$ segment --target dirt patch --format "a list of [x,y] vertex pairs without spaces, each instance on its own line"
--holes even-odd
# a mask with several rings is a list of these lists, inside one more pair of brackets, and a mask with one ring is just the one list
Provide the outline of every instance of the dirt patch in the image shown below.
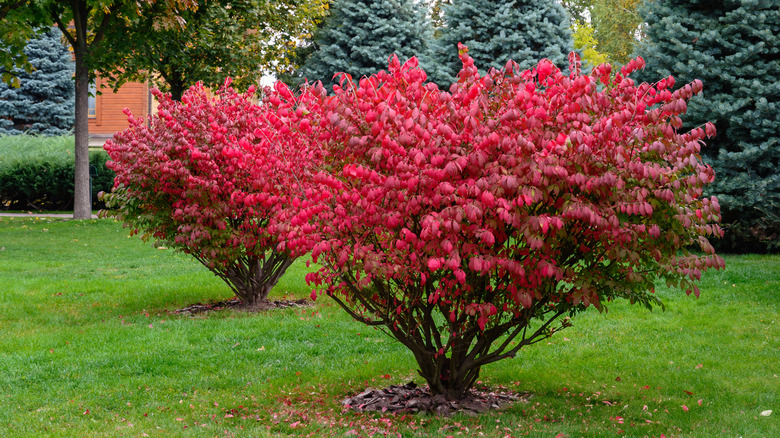
[[385,389],[377,389],[369,388],[359,394],[341,401],[344,407],[360,412],[374,411],[378,412],[403,413],[428,413],[440,416],[448,416],[455,413],[463,413],[469,415],[477,415],[492,410],[502,409],[515,402],[527,403],[531,394],[514,394],[506,392],[494,392],[487,390],[473,390],[464,399],[456,401],[449,401],[442,395],[432,395],[427,387],[419,387],[413,382],[401,386],[395,385]]
[[175,314],[194,315],[211,311],[224,310],[232,310],[252,312],[256,312],[295,307],[296,308],[309,307],[313,305],[311,301],[306,299],[290,300],[267,301],[251,307],[244,306],[238,298],[235,297],[230,299],[222,301],[206,304],[198,303],[170,312]]

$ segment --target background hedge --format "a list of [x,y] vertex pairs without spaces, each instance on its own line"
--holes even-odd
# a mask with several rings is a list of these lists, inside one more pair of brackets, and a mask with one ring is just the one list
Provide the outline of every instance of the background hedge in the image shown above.
[[[23,210],[67,210],[72,208],[74,188],[74,140],[72,136],[51,137],[21,136],[0,136],[0,209]],[[97,175],[92,180],[92,207],[98,209],[103,207],[96,197],[99,191],[109,191],[113,185],[114,173],[104,165],[110,159],[104,150],[90,151],[90,165],[97,169]]]

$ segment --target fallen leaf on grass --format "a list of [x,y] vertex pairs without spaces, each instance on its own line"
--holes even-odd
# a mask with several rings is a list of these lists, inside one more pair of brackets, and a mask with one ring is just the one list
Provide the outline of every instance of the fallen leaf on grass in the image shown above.
[[686,390],[682,390],[687,394],[690,395],[694,395],[694,393]]
[[772,414],[772,410],[767,410],[763,411],[759,414],[762,416],[768,417],[769,416]]

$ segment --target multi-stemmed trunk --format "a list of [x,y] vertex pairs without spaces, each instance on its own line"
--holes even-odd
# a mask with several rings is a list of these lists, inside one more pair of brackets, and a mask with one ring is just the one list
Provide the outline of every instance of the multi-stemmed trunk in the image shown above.
[[[564,312],[550,312],[549,316],[539,327],[529,330],[532,311],[483,331],[474,325],[457,334],[451,333],[448,341],[443,345],[450,345],[445,354],[439,354],[437,348],[441,348],[432,338],[441,336],[437,328],[425,327],[410,336],[397,328],[395,324],[386,325],[388,332],[412,351],[419,367],[418,373],[426,380],[433,395],[443,395],[449,400],[459,400],[466,396],[477,381],[482,366],[506,358],[514,357],[522,347],[538,342],[551,336],[554,331],[551,326]],[[419,333],[430,333],[431,337],[425,340]],[[432,317],[429,321],[433,323]]]
[[[383,328],[412,352],[419,367],[418,373],[426,380],[432,394],[445,396],[449,400],[460,400],[466,396],[477,381],[482,366],[507,358],[514,357],[521,348],[546,339],[556,331],[569,325],[568,320],[564,320],[558,327],[552,326],[566,311],[551,305],[548,300],[540,300],[533,303],[530,308],[523,308],[513,317],[492,321],[483,328],[479,326],[476,316],[460,312],[454,322],[446,317],[454,310],[451,303],[430,303],[426,294],[420,293],[426,286],[402,292],[395,290],[393,284],[375,278],[369,293],[358,289],[354,278],[345,274],[341,279],[353,290],[349,302],[335,295],[331,297],[355,319],[366,324]],[[361,307],[368,312],[357,312],[355,307]],[[404,297],[418,297],[412,300],[404,300]],[[541,320],[539,324],[531,323]]]
[[[283,252],[271,251],[263,256],[247,255],[240,257],[227,266],[220,266],[210,267],[215,274],[228,284],[235,294],[241,301],[243,306],[250,308],[257,307],[268,301],[268,296],[270,292],[294,261],[295,257]],[[209,263],[198,258],[204,265],[209,266]]]

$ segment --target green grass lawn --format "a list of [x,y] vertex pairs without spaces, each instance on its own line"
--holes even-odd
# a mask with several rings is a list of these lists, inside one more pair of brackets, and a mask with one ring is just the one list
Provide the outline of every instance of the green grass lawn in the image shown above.
[[[503,436],[575,437],[586,436],[775,437],[780,428],[780,256],[727,256],[727,271],[706,274],[699,299],[661,288],[668,310],[651,312],[614,302],[606,315],[592,310],[574,319],[574,327],[509,359],[483,368],[482,384],[492,388],[531,393],[530,401],[478,417],[387,416],[343,412],[339,401],[366,388],[417,381],[413,356],[382,333],[352,321],[328,299],[320,298],[314,306],[258,314],[224,311],[191,317],[170,313],[189,304],[229,299],[229,289],[189,257],[143,244],[114,221],[68,221],[0,218],[0,436],[142,437],[147,436],[384,436]],[[303,277],[308,270],[302,261],[293,266],[274,291],[273,298],[309,296]]]

